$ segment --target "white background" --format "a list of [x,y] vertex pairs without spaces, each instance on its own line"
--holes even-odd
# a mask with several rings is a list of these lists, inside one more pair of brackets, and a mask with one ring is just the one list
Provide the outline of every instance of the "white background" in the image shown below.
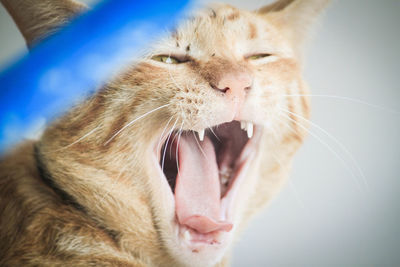
[[[310,130],[322,140],[324,145],[311,134],[297,155],[290,181],[279,195],[262,214],[258,215],[236,245],[233,255],[233,266],[383,266],[400,266],[400,114],[343,99],[316,96],[311,98],[313,103],[312,121],[321,127],[342,144],[340,145],[315,127]],[[306,59],[305,76],[311,87],[313,95],[329,95],[353,98],[386,108],[400,110],[400,30],[400,0],[347,0],[334,2],[328,10],[308,50]],[[0,13],[0,69],[25,50],[23,40],[2,7]],[[229,1],[236,6],[254,9],[271,1],[254,0],[240,1]],[[365,175],[364,179],[357,171],[357,164]],[[351,156],[345,151],[351,151]]]

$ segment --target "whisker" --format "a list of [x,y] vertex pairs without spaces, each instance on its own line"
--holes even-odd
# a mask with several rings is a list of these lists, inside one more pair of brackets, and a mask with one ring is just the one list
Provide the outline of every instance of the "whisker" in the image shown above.
[[177,170],[179,176],[179,161],[178,156],[179,148],[180,140],[183,130],[182,132],[184,122],[182,120],[181,128],[180,126],[179,134],[177,142],[176,153],[176,158]]
[[[203,118],[200,118],[205,125],[207,126],[206,129],[210,129],[211,133],[215,136],[218,141],[221,142],[221,141],[212,128],[213,127],[211,127],[205,122]],[[196,103],[192,103],[198,108],[199,109],[198,105]]]
[[[358,187],[361,191],[361,187],[362,188],[356,176],[353,171],[348,165],[346,161],[334,150],[333,150],[331,146],[330,146],[325,142],[317,135],[313,133],[313,132],[302,125],[298,122],[289,117],[288,115],[280,113],[280,115],[284,116],[287,119],[291,121],[303,129],[316,139],[323,145],[338,159],[339,159],[344,166],[350,173]],[[298,134],[291,126],[287,124],[287,125],[294,133]],[[282,122],[286,123],[283,121],[282,121]]]
[[100,126],[96,126],[95,128],[85,134],[81,137],[70,144],[68,145],[55,150],[48,151],[44,152],[47,153],[58,152],[66,149],[78,143],[95,132],[96,130],[100,128]]
[[170,77],[172,81],[175,85],[176,86],[178,86],[176,87],[182,90],[182,86],[178,84],[174,78],[173,77],[169,69],[168,68],[168,72]]
[[[174,137],[172,140],[171,144],[173,144],[177,138],[178,138],[181,131],[182,131],[183,122],[182,120],[181,126],[180,126],[178,131],[175,132]],[[171,151],[172,153],[171,149],[172,151],[172,146],[170,146],[169,154],[171,158]]]
[[[170,71],[170,69],[168,72],[171,79],[176,86],[180,89],[182,89],[182,86],[176,82],[176,81],[173,77]],[[212,128],[213,127],[206,127],[210,129],[210,130],[219,142],[221,142],[221,141],[217,135],[215,133]],[[196,136],[195,135],[195,139],[199,146],[199,147],[201,150],[204,156],[205,154],[202,150],[200,145],[197,140]],[[197,104],[196,103],[192,103],[198,108],[199,109]],[[206,122],[205,124],[207,125]]]
[[281,108],[279,108],[283,111],[293,115],[309,123],[313,126],[320,130],[322,132],[332,140],[349,156],[359,173],[362,179],[366,189],[369,190],[370,188],[366,178],[361,168],[351,152],[349,151],[345,145],[332,135],[324,129],[318,125],[300,115],[285,109]]
[[396,114],[400,114],[400,111],[393,109],[384,107],[374,104],[370,103],[366,101],[349,97],[334,95],[314,94],[285,94],[281,95],[275,95],[278,97],[296,97],[305,96],[314,97],[331,98],[336,99],[345,100],[369,106],[375,108],[380,109],[384,111]]
[[124,126],[118,131],[108,140],[104,143],[104,147],[105,146],[110,142],[120,133],[125,129],[133,124],[139,120],[147,116],[152,113],[168,106],[172,104],[166,104],[149,111],[142,115],[134,119]]
[[[175,142],[175,139],[176,141],[178,136],[179,138],[179,134],[182,130],[183,122],[184,124],[183,119],[181,125],[182,126],[180,126],[178,131],[175,132],[174,137],[172,140],[171,144]],[[172,146],[170,146],[169,154],[171,158],[171,151],[172,153],[171,149],[172,151]]]
[[198,140],[197,141],[197,137],[196,134],[192,131],[193,134],[196,142],[201,152],[207,160],[207,157],[205,153],[201,147],[201,146]]
[[172,126],[167,139],[165,145],[163,153],[162,163],[162,167],[161,168],[163,172],[164,170],[164,165],[166,152],[168,145],[168,143],[172,134],[172,131],[173,133],[175,127],[178,120],[178,117],[175,121],[174,125]]
[[162,141],[164,137],[163,137],[166,130],[169,124],[173,118],[172,116],[168,121],[162,132],[160,136],[160,138],[157,145],[157,151],[160,151],[161,150],[160,145],[161,145],[161,141]]
[[[125,171],[130,165],[126,164],[120,171],[118,175],[113,181],[111,185],[109,190],[106,193],[99,201],[100,202],[104,201],[104,200],[108,194],[109,196],[113,190],[115,186],[118,182],[120,178]],[[162,137],[164,134],[169,124],[173,118],[174,117],[171,117],[166,124],[166,125],[164,128],[158,143],[157,147],[159,148],[161,141]],[[133,156],[132,157],[133,159]]]
[[208,127],[212,133],[216,138],[220,143],[221,141],[212,128],[213,127]]

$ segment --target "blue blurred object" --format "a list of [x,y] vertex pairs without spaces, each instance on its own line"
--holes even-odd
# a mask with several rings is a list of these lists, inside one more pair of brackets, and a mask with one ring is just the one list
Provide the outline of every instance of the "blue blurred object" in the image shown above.
[[32,131],[49,120],[53,119],[85,95],[92,93],[103,84],[118,70],[125,65],[134,61],[148,44],[167,30],[171,29],[189,5],[189,0],[164,1],[160,0],[147,1],[119,0],[110,0],[102,2],[93,10],[79,17],[70,24],[32,49],[30,53],[15,64],[0,74],[0,154],[24,137],[27,132]]

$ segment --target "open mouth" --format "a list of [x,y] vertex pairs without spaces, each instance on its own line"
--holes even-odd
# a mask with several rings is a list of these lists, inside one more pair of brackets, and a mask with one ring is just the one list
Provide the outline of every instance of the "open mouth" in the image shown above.
[[230,232],[234,224],[230,220],[228,212],[230,204],[225,203],[227,199],[231,201],[238,185],[243,173],[243,166],[247,164],[251,155],[255,153],[257,145],[261,135],[259,127],[255,127],[252,123],[246,122],[232,121],[198,132],[192,131],[174,132],[165,139],[163,145],[159,148],[158,157],[160,166],[170,186],[175,198],[175,210],[177,220],[181,228],[186,228],[185,232],[190,231],[191,241],[205,242],[210,244],[217,242],[215,236],[220,232]]

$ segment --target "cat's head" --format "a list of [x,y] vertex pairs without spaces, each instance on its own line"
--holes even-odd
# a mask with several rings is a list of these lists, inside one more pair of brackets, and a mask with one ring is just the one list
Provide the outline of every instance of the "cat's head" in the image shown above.
[[204,9],[185,21],[172,33],[155,44],[151,44],[149,54],[136,65],[126,70],[108,84],[94,96],[49,127],[41,139],[38,147],[45,166],[57,184],[75,199],[103,227],[113,231],[121,248],[154,264],[166,264],[170,262],[193,266],[208,266],[218,263],[228,253],[235,236],[253,213],[273,196],[285,179],[294,153],[304,138],[304,125],[297,123],[309,115],[307,89],[301,75],[301,61],[302,45],[308,28],[326,4],[327,0],[282,0],[253,12],[240,10],[227,5],[217,5]]

